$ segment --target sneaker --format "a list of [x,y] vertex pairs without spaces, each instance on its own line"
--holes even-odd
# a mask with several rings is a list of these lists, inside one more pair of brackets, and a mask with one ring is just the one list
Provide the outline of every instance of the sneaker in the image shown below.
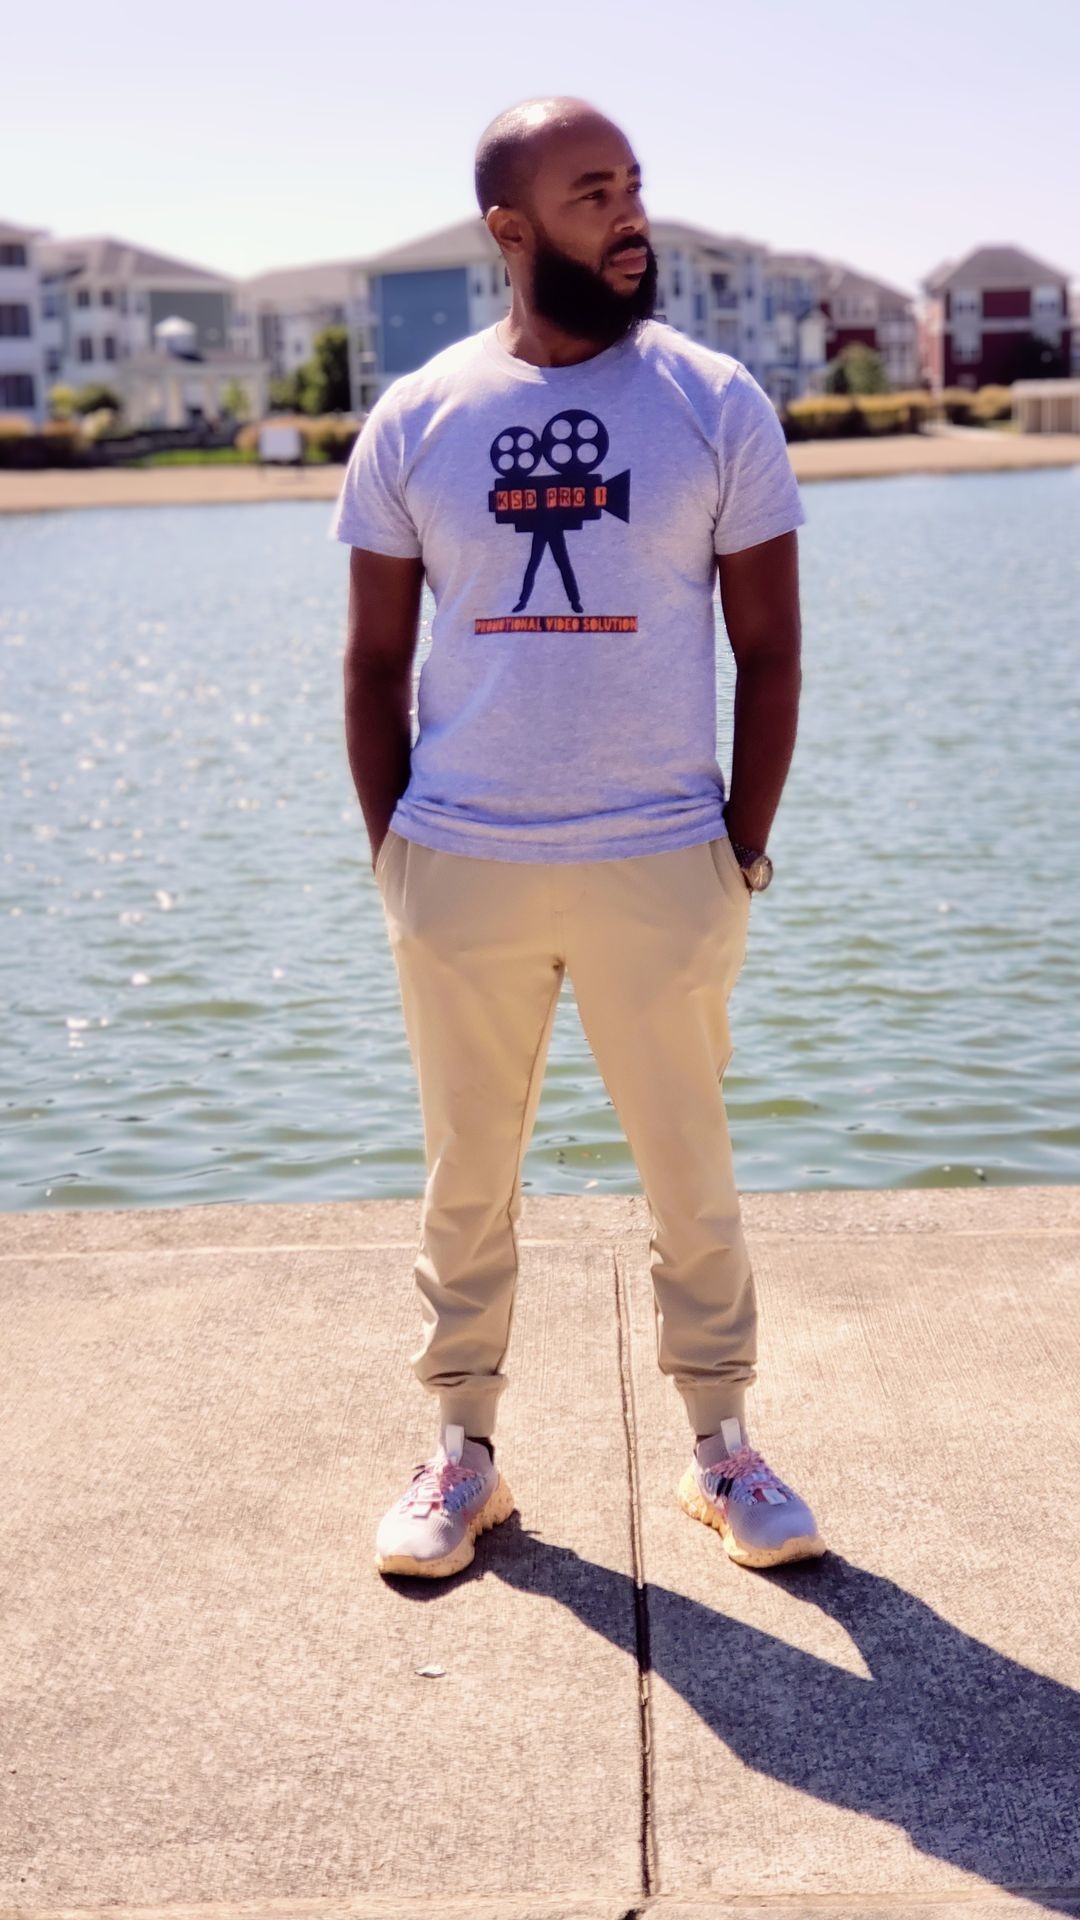
[[734,1562],[756,1568],[770,1567],[790,1560],[823,1554],[827,1549],[809,1507],[767,1464],[762,1455],[747,1444],[738,1418],[723,1420],[721,1432],[698,1443],[678,1489],[679,1503],[688,1514],[715,1528],[721,1534],[725,1551]]
[[375,1566],[380,1572],[435,1578],[452,1575],[467,1566],[475,1556],[474,1536],[509,1517],[515,1506],[512,1494],[485,1445],[465,1438],[463,1425],[446,1425],[433,1458],[415,1466],[409,1487],[384,1516],[377,1529]]

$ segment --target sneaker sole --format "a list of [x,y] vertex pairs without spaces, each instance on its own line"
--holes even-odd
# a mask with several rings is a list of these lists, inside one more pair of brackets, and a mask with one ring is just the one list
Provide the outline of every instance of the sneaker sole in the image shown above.
[[753,1568],[766,1568],[797,1559],[820,1556],[826,1552],[826,1544],[820,1534],[795,1536],[776,1548],[741,1548],[723,1518],[702,1496],[691,1465],[684,1474],[677,1488],[678,1501],[684,1511],[720,1533],[725,1551],[733,1562]]
[[436,1560],[421,1561],[404,1554],[383,1555],[376,1552],[375,1567],[381,1574],[401,1574],[430,1578],[441,1578],[455,1574],[469,1564],[475,1556],[475,1536],[508,1519],[515,1508],[515,1501],[506,1481],[500,1473],[499,1481],[484,1507],[469,1519],[466,1532],[452,1552]]

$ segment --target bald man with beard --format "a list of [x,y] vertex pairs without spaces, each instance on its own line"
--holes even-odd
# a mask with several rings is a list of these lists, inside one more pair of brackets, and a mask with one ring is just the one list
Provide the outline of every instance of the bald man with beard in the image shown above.
[[[744,959],[751,902],[773,878],[766,844],[793,754],[801,683],[797,531],[806,519],[775,408],[745,367],[653,318],[658,283],[639,160],[622,130],[584,100],[545,97],[502,112],[480,137],[473,172],[478,204],[512,287],[509,315],[393,380],[355,441],[329,532],[352,549],[344,681],[347,753],[365,821],[420,1095],[428,1173],[414,1274],[423,1325],[412,1373],[440,1405],[437,1439],[377,1528],[375,1563],[380,1573],[445,1578],[473,1559],[475,1537],[515,1509],[493,1442],[517,1284],[522,1163],[531,1137],[561,983],[569,975],[583,1028],[636,1162],[654,1225],[649,1246],[659,1365],[684,1400],[692,1436],[677,1496],[685,1512],[713,1527],[735,1563],[761,1568],[826,1550],[810,1509],[749,1442],[744,1396],[757,1377],[757,1309],[721,1085],[732,1051],[726,1005]],[[737,670],[730,794],[716,758],[716,582]],[[424,578],[435,601],[431,648],[418,680],[418,739],[411,741],[410,698]]]

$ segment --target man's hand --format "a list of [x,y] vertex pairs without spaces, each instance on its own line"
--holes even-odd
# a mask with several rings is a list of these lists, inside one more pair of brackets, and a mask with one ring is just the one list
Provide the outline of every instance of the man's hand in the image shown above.
[[799,601],[797,533],[793,530],[740,552],[717,558],[724,621],[736,663],[731,789],[724,818],[733,840],[764,852],[793,754],[801,685],[801,625]]

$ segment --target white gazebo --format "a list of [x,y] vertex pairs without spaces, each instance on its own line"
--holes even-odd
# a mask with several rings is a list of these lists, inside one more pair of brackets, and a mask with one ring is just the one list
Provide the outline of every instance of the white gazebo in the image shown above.
[[1020,431],[1026,433],[1080,433],[1080,379],[1025,379],[1014,381],[1011,386],[1012,413]]

